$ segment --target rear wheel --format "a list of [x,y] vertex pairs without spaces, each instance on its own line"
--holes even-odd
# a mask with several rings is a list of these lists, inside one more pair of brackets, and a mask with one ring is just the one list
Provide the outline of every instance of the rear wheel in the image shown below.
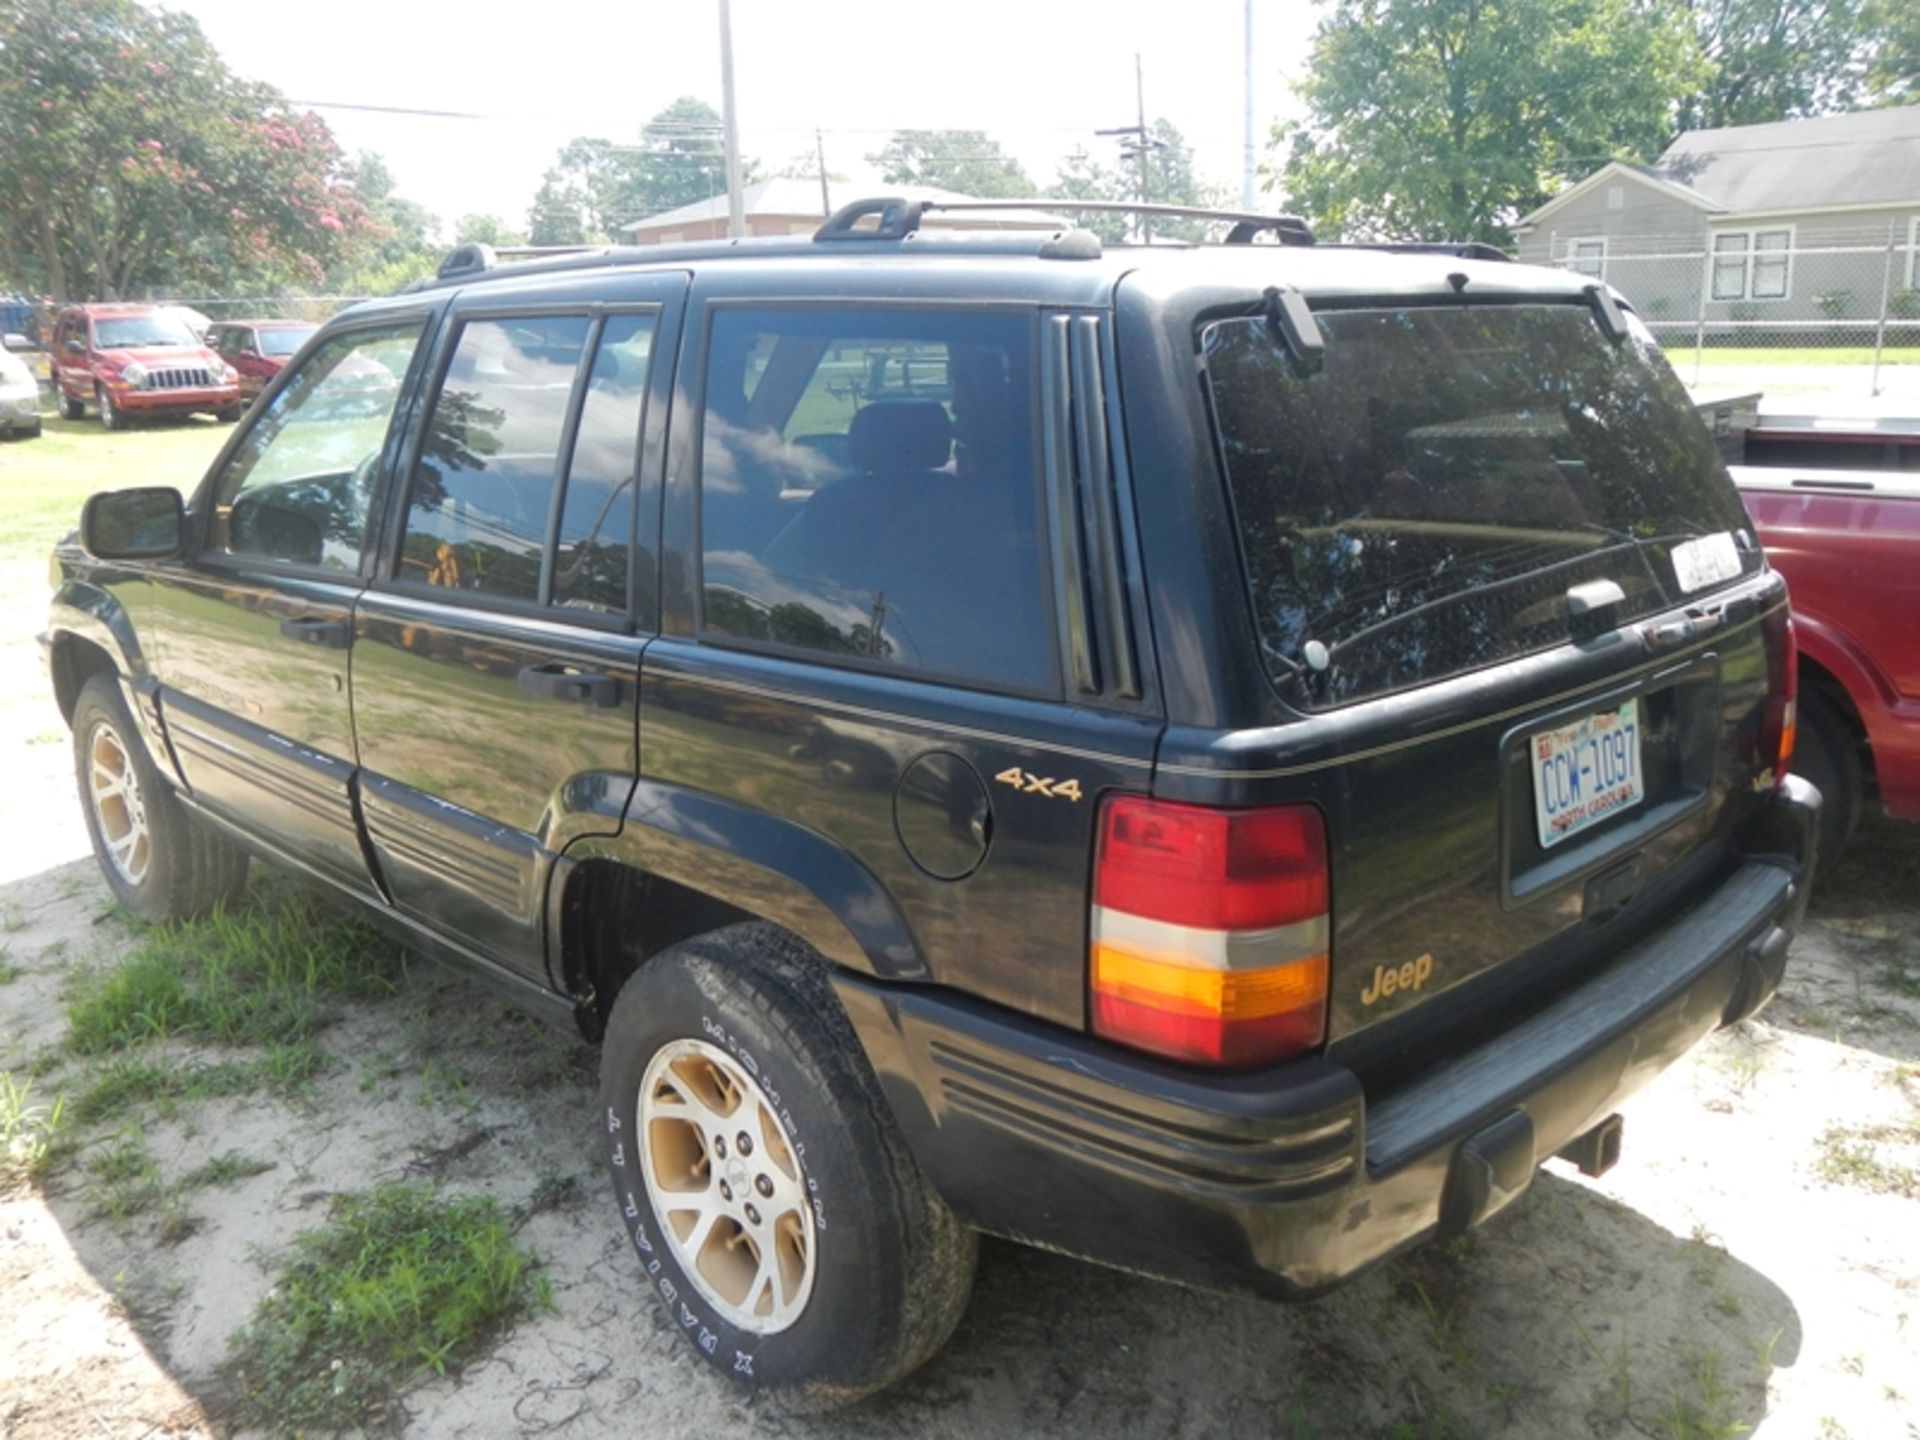
[[914,1163],[817,955],[774,927],[743,924],[686,942],[650,960],[620,993],[609,1020],[602,1067],[603,1128],[617,1200],[650,1284],[696,1352],[737,1385],[794,1409],[846,1404],[902,1378],[940,1349],[963,1312],[972,1282],[977,1240],[947,1208]]
[[193,919],[243,890],[249,861],[245,852],[187,812],[151,763],[115,676],[99,673],[84,685],[73,709],[73,736],[76,776],[83,811],[98,862],[118,900],[139,918],[154,922]]
[[1816,690],[1803,687],[1797,702],[1797,732],[1791,768],[1820,788],[1823,799],[1819,822],[1819,870],[1826,871],[1836,862],[1855,831],[1862,807],[1863,777],[1859,745],[1848,722],[1836,705]]

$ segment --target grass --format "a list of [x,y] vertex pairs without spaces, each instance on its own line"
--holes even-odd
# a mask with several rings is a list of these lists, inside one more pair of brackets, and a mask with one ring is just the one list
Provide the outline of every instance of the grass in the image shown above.
[[[368,928],[328,912],[305,895],[271,896],[257,888],[241,905],[189,924],[148,930],[134,950],[112,969],[76,979],[68,999],[69,1045],[83,1055],[109,1054],[167,1038],[268,1047],[295,1047],[314,1036],[331,1016],[330,1002],[392,995],[404,964],[400,951]],[[283,1049],[280,1054],[297,1065],[299,1051]]]
[[29,1182],[39,1178],[52,1158],[66,1119],[64,1099],[58,1096],[50,1103],[33,1102],[31,1081],[16,1081],[11,1071],[0,1073],[0,1189],[15,1182]]
[[171,1116],[183,1104],[264,1091],[283,1099],[300,1094],[326,1067],[328,1060],[311,1037],[271,1044],[262,1056],[207,1062],[195,1059],[175,1065],[137,1053],[112,1054],[99,1060],[90,1071],[86,1087],[76,1092],[71,1109],[72,1118],[80,1124],[95,1124],[131,1113],[148,1104]]
[[157,423],[114,434],[102,431],[96,421],[69,422],[50,414],[43,416],[44,432],[40,439],[0,442],[7,478],[8,505],[0,516],[0,554],[43,553],[77,523],[81,504],[94,491],[146,484],[171,485],[187,493],[196,485],[232,428],[203,419]]
[[[1790,345],[1766,346],[1706,346],[1701,353],[1703,369],[1720,366],[1787,366],[1872,365],[1874,357],[1873,346],[1869,345],[1802,347]],[[1886,346],[1881,355],[1882,366],[1920,364],[1920,346]],[[1676,367],[1693,362],[1694,348],[1690,341],[1683,344],[1677,341],[1662,345],[1668,361]]]
[[236,1421],[287,1433],[305,1428],[353,1431],[382,1416],[398,1389],[424,1374],[441,1375],[463,1364],[514,1318],[552,1307],[549,1290],[533,1256],[513,1245],[511,1219],[490,1197],[439,1199],[424,1187],[390,1184],[361,1194],[335,1197],[328,1224],[295,1237],[293,1257],[246,1326],[232,1337],[229,1360]]
[[1920,1199],[1920,1172],[1909,1166],[1884,1158],[1879,1147],[1888,1142],[1912,1146],[1920,1143],[1920,1126],[1882,1126],[1855,1128],[1837,1126],[1829,1128],[1820,1139],[1816,1171],[1827,1182],[1873,1191]]

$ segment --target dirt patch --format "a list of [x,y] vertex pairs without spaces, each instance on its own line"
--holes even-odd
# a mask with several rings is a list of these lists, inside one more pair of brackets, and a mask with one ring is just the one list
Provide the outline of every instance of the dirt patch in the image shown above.
[[[1308,1436],[1645,1435],[1913,1436],[1920,1406],[1920,1199],[1861,1179],[1917,1163],[1902,1139],[1920,1118],[1920,829],[1875,822],[1819,896],[1781,998],[1758,1020],[1716,1037],[1628,1106],[1624,1163],[1598,1183],[1550,1165],[1525,1199],[1478,1236],[1399,1260],[1325,1300],[1295,1309],[1200,1294],[990,1242],[972,1306],[948,1350],[905,1386],[848,1414],[800,1422],[745,1407],[696,1361],[645,1291],[609,1207],[589,1121],[594,1053],[507,1010],[474,983],[414,960],[390,997],[345,1008],[316,1038],[326,1065],[291,1088],[140,1105],[70,1131],[43,1186],[0,1197],[0,1434],[19,1437],[218,1434],[228,1340],[266,1293],[295,1233],[324,1219],[329,1198],[389,1179],[496,1197],[519,1218],[516,1239],[541,1258],[555,1310],[519,1324],[464,1373],[413,1387],[389,1421],[404,1435],[706,1436],[750,1429],[784,1435],[984,1437],[1048,1432],[1140,1436],[1234,1433]],[[43,572],[15,565],[0,575],[0,744],[9,779],[0,802],[0,1065],[48,1097],[81,1093],[94,1063],[63,1050],[62,992],[78,968],[108,963],[131,943],[86,853],[64,741],[32,644]],[[95,1161],[136,1140],[183,1218],[162,1240],[162,1215],[103,1210]],[[165,1064],[216,1063],[222,1054],[169,1046]],[[1830,1165],[1838,1128],[1855,1166]]]

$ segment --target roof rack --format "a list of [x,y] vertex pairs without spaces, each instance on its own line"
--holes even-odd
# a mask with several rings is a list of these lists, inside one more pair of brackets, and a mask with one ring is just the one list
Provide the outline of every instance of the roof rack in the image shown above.
[[[1207,220],[1232,224],[1224,244],[1247,244],[1270,230],[1282,244],[1313,245],[1312,229],[1298,217],[1187,206],[1123,201],[1069,201],[1029,197],[953,200],[913,199],[901,196],[879,196],[853,201],[833,214],[815,233],[816,242],[905,238],[919,229],[923,217],[932,212],[948,213],[1010,211],[1077,214],[1084,213],[1110,213]],[[878,217],[874,227],[856,228],[859,222],[871,216]]]
[[1469,241],[1465,242],[1339,242],[1323,244],[1320,248],[1333,249],[1362,249],[1394,253],[1446,255],[1464,259],[1510,262],[1513,256],[1486,242]]

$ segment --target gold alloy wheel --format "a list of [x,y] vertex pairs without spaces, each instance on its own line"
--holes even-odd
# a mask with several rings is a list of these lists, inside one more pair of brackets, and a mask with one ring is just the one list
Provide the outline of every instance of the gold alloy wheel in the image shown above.
[[637,1110],[643,1171],[654,1216],[684,1273],[730,1325],[769,1336],[789,1328],[805,1310],[816,1272],[816,1240],[805,1175],[764,1090],[727,1052],[703,1040],[681,1039],[663,1046],[649,1063],[640,1087]]
[[88,794],[97,828],[110,862],[120,877],[135,887],[144,882],[151,860],[151,843],[143,801],[128,749],[110,723],[102,722],[94,726],[88,747]]

